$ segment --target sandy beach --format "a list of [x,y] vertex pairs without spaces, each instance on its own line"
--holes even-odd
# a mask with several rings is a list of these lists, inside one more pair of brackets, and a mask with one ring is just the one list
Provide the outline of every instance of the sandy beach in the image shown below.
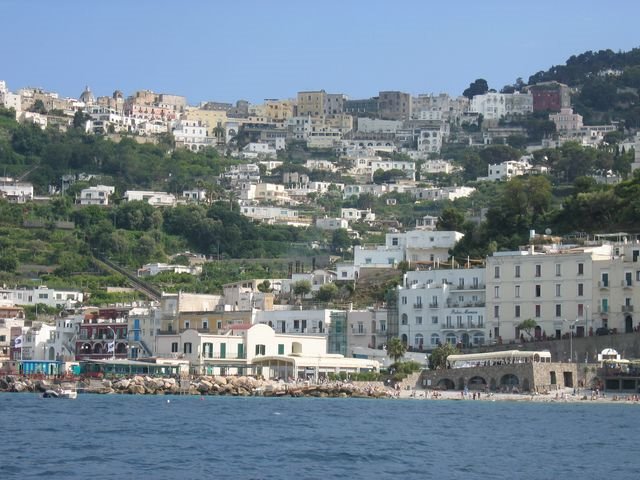
[[579,389],[574,396],[573,389],[558,390],[548,394],[508,393],[476,393],[475,400],[471,390],[465,395],[460,391],[421,390],[408,390],[404,389],[393,393],[400,399],[437,401],[442,400],[473,401],[499,401],[561,403],[619,403],[640,405],[640,394],[622,393],[613,394],[600,392],[596,394],[590,390]]

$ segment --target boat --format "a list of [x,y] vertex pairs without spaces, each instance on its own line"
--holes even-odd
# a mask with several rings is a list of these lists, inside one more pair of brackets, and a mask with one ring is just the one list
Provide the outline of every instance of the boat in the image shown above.
[[77,399],[77,390],[75,386],[67,385],[62,385],[54,389],[50,389],[46,390],[43,394],[43,398],[56,398]]

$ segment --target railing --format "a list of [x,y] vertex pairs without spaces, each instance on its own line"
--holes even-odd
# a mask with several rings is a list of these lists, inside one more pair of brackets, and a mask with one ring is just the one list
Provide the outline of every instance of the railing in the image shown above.
[[621,312],[626,313],[630,313],[634,311],[634,307],[631,305],[623,305],[621,308]]
[[353,329],[351,330],[351,334],[356,336],[359,335],[363,335],[367,334],[367,332],[365,328],[361,329]]
[[599,281],[598,282],[598,287],[601,288],[609,288],[609,282]]
[[222,355],[218,352],[215,352],[211,354],[206,354],[202,356],[202,360],[227,360],[227,359],[231,360],[246,359],[246,353],[240,354],[228,354]]
[[439,304],[436,302],[432,303],[429,303],[429,308],[438,308]]
[[413,306],[414,309],[421,309],[423,308],[423,304],[421,303],[415,303]]

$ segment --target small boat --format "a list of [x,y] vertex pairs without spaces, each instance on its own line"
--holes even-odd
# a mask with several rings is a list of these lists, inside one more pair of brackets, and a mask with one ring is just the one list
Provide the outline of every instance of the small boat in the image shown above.
[[43,398],[58,398],[77,399],[77,389],[73,386],[60,386],[60,387],[53,389],[46,390],[43,394]]

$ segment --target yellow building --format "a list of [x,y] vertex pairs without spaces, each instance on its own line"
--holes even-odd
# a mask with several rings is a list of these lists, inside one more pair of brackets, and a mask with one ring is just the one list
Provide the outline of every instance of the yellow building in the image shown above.
[[297,97],[297,116],[308,116],[317,117],[326,115],[327,101],[327,93],[322,89],[321,91],[306,91],[298,92]]
[[200,121],[207,126],[207,137],[215,137],[215,132],[213,131],[217,126],[224,127],[227,121],[227,115],[226,111],[220,110],[209,110],[197,109],[189,109],[186,113],[186,120]]
[[264,106],[265,107],[264,112],[265,116],[271,120],[277,122],[284,122],[289,118],[293,117],[294,113],[294,102],[290,100],[266,100]]

